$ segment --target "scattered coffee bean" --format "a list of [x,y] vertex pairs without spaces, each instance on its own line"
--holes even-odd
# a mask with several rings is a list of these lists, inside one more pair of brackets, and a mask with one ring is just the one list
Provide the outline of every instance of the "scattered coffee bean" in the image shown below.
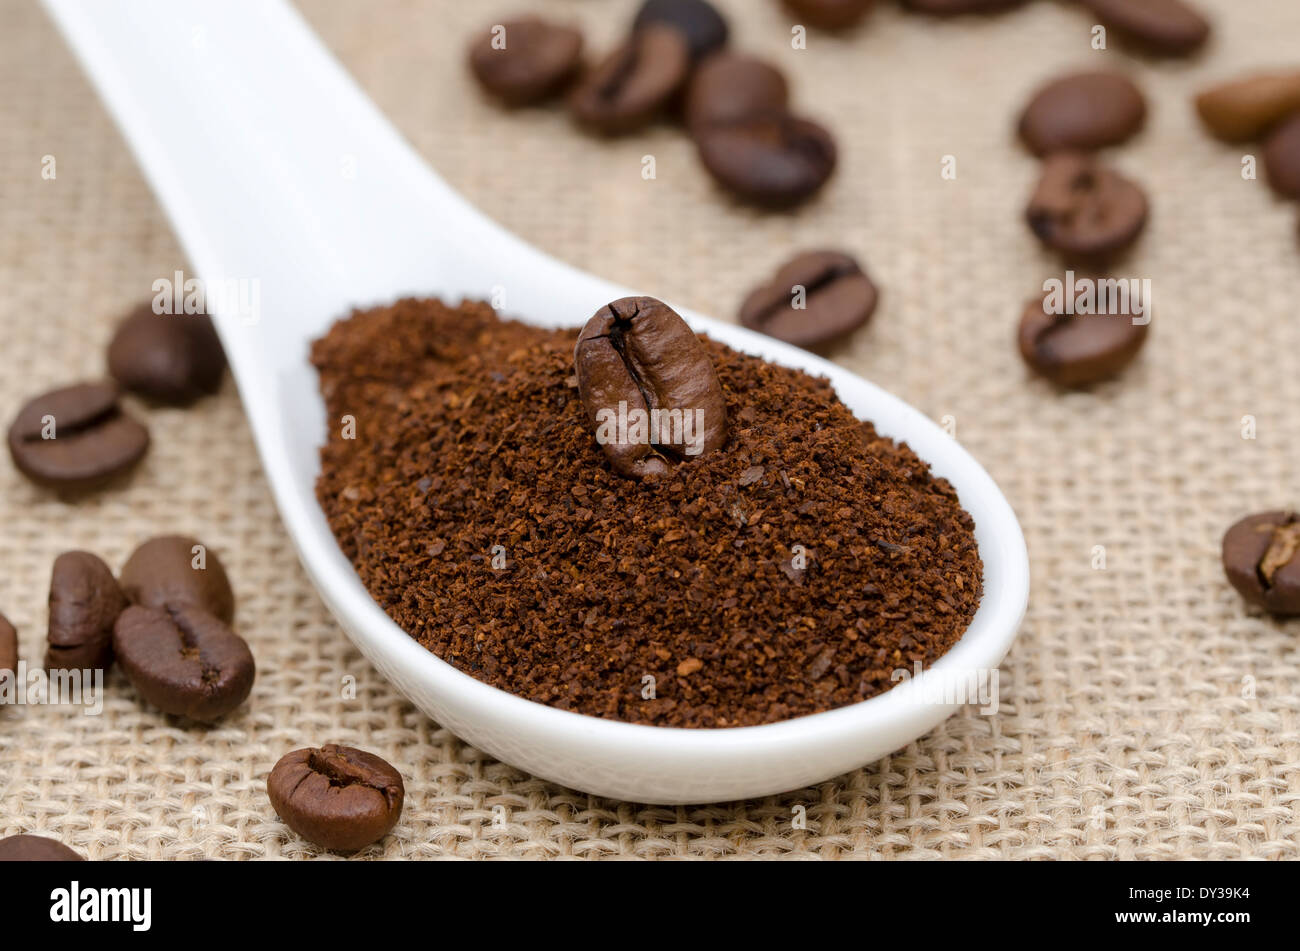
[[691,130],[702,129],[714,124],[731,122],[761,113],[785,111],[789,89],[784,74],[767,62],[755,57],[733,52],[720,52],[705,59],[693,73],[686,91],[684,113],[686,124]]
[[935,16],[950,16],[970,14],[984,14],[998,12],[1023,4],[1027,0],[903,0],[903,6],[912,11]]
[[1228,580],[1244,599],[1278,616],[1300,615],[1300,516],[1293,512],[1269,511],[1248,516],[1235,524],[1225,534],[1222,545],[1222,558]]
[[121,410],[117,385],[110,383],[83,383],[50,391],[31,400],[20,410],[8,433],[9,449],[17,468],[32,481],[57,489],[79,491],[100,486],[134,466],[143,456],[149,445],[149,436],[144,426]]
[[171,315],[154,313],[151,303],[146,303],[132,312],[119,327],[108,348],[108,367],[110,375],[126,389],[158,402],[183,405],[219,389],[226,364],[225,354],[208,315]]
[[648,415],[655,411],[680,414],[683,420],[690,414],[694,440],[686,442],[682,426],[650,427],[644,440],[636,438],[629,424],[627,441],[600,438],[602,449],[616,472],[637,479],[666,474],[675,462],[698,457],[720,448],[727,439],[726,406],[714,368],[699,338],[676,312],[660,301],[647,297],[630,297],[614,301],[597,311],[580,332],[573,356],[579,392],[592,427],[600,437],[610,418],[618,419],[622,405],[630,422],[634,411]]
[[127,605],[127,600],[108,566],[94,554],[82,551],[70,551],[59,555],[53,564],[49,594],[48,646],[45,661],[46,670],[106,670],[113,662],[112,640],[114,623]]
[[1264,150],[1264,163],[1269,184],[1278,194],[1288,198],[1300,198],[1300,111],[1284,121],[1270,134]]
[[610,135],[627,133],[647,125],[661,113],[688,76],[690,60],[686,41],[677,29],[652,22],[638,31],[578,82],[569,100],[572,113],[581,124],[599,133]]
[[833,30],[846,29],[858,23],[874,6],[874,0],[783,0],[785,7],[803,23],[820,29]]
[[132,605],[120,614],[114,627],[113,648],[120,667],[143,698],[163,712],[204,722],[214,722],[238,707],[250,694],[255,676],[255,662],[246,642],[216,617],[191,605],[171,606],[164,610]]
[[1134,323],[1131,315],[1068,315],[1047,313],[1042,299],[1033,299],[1027,305],[1022,316],[1018,336],[1021,355],[1032,370],[1059,386],[1068,387],[1083,386],[1117,374],[1134,359],[1146,341],[1149,325]]
[[1211,29],[1209,22],[1194,8],[1182,0],[1080,0],[1108,29],[1112,29],[1129,40],[1146,48],[1148,52],[1169,55],[1185,55],[1200,47],[1208,37]]
[[1131,137],[1143,124],[1147,112],[1143,96],[1131,80],[1119,73],[1096,71],[1071,74],[1057,79],[1040,88],[1034,95],[1020,118],[1019,133],[1026,145],[1037,155],[1066,150],[1089,151],[1121,143]]
[[782,112],[768,112],[725,124],[717,124],[698,130],[696,139],[701,159],[706,168],[717,181],[743,199],[768,207],[786,207],[807,199],[829,179],[836,165],[836,146],[830,134],[817,123]]
[[6,671],[11,675],[16,674],[18,661],[18,642],[16,630],[4,615],[0,613],[0,679]]
[[185,606],[200,608],[226,624],[230,624],[234,616],[234,595],[225,570],[215,553],[195,539],[187,536],[171,535],[152,538],[143,543],[131,554],[121,572],[121,585],[126,596],[132,603],[158,609]]
[[82,856],[56,840],[31,834],[20,834],[0,839],[0,862],[15,862],[28,861],[39,862],[84,861]]
[[839,341],[866,323],[874,311],[878,298],[877,288],[852,257],[836,251],[814,251],[801,254],[782,266],[772,280],[751,292],[742,305],[739,318],[741,325],[800,347],[818,349]]
[[1204,91],[1196,99],[1196,107],[1202,120],[1213,135],[1230,143],[1256,139],[1286,116],[1300,110],[1300,70],[1251,75]]
[[679,30],[686,40],[691,57],[697,60],[723,47],[727,42],[729,30],[726,20],[712,5],[702,0],[645,0],[634,20],[634,29],[638,30],[652,23],[664,24]]
[[581,33],[577,29],[529,16],[495,24],[472,42],[468,57],[471,71],[483,88],[508,106],[532,105],[557,95],[577,75],[580,65],[583,42]]
[[1122,252],[1134,242],[1145,226],[1149,208],[1144,193],[1137,185],[1087,154],[1063,152],[1051,155],[1044,161],[1042,175],[1026,212],[1029,227],[1045,245],[1067,254],[1090,260],[1097,260]]
[[267,780],[268,795],[277,814],[292,830],[311,842],[330,850],[355,851],[378,841],[390,832],[400,818],[404,801],[404,785],[400,773],[382,758],[362,750],[331,744],[318,749],[301,749],[288,753],[277,762]]

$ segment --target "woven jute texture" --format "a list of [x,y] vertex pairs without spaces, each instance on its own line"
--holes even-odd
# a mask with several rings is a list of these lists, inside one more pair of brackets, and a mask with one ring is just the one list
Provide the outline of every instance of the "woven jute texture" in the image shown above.
[[[1297,62],[1300,4],[1196,0],[1216,17],[1213,45],[1194,62],[1150,62],[1118,48],[1091,50],[1088,18],[1070,5],[1041,1],[999,17],[933,21],[882,3],[863,29],[840,37],[810,32],[806,50],[791,49],[790,21],[774,0],[726,1],[737,45],[777,60],[790,74],[797,104],[837,132],[843,163],[825,193],[793,215],[763,215],[732,204],[705,177],[685,136],[668,126],[607,144],[579,135],[558,108],[507,115],[485,103],[464,72],[463,45],[471,31],[528,5],[422,0],[304,0],[304,14],[382,108],[455,188],[524,238],[583,269],[730,320],[743,294],[797,248],[831,245],[857,253],[883,289],[876,318],[836,359],[938,418],[953,416],[957,437],[990,471],[1012,501],[1027,534],[1034,582],[1027,619],[1002,671],[1000,711],[989,717],[970,707],[910,746],[860,771],[762,801],[669,809],[598,799],[532,778],[467,746],[415,710],[352,649],[306,579],[275,511],[233,384],[187,411],[131,405],[151,426],[155,446],[129,483],[69,505],[0,467],[0,608],[19,627],[23,657],[40,663],[50,563],[62,549],[89,548],[117,568],[140,539],[170,530],[194,533],[221,554],[238,593],[238,629],[253,645],[260,673],[249,703],[215,728],[187,728],[145,707],[119,673],[110,678],[102,716],[71,706],[31,705],[0,710],[0,835],[41,832],[98,859],[312,857],[321,853],[288,831],[267,803],[265,775],[288,749],[332,741],[376,751],[407,777],[406,813],[392,835],[359,857],[1294,858],[1300,855],[1300,622],[1279,623],[1245,607],[1224,581],[1217,554],[1223,529],[1247,511],[1300,504],[1300,407],[1297,210],[1241,174],[1243,153],[1204,136],[1189,106],[1194,89],[1250,67]],[[126,148],[50,24],[30,0],[0,3],[0,291],[4,360],[0,396],[5,422],[35,391],[101,373],[115,319],[185,261]],[[1020,309],[1060,267],[1036,246],[1021,218],[1038,163],[1015,145],[1012,119],[1036,83],[1071,67],[1129,68],[1151,101],[1149,126],[1112,159],[1150,191],[1154,217],[1122,275],[1152,279],[1156,309],[1151,342],[1127,376],[1087,392],[1062,394],[1027,375],[1013,344]],[[549,0],[532,6],[581,23],[593,48],[606,48],[631,19],[635,0]],[[642,156],[655,156],[657,178],[642,179]],[[940,176],[945,155],[956,159],[956,179]],[[58,177],[42,178],[43,157],[54,156]]]

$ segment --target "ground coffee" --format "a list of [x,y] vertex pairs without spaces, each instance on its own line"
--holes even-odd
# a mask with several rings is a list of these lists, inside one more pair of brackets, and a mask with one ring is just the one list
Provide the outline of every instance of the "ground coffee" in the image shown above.
[[317,489],[332,529],[371,594],[400,626],[449,663],[490,684],[539,702],[588,714],[656,725],[718,727],[765,723],[853,703],[889,689],[893,671],[931,664],[963,634],[981,598],[982,568],[971,523],[948,482],[933,477],[918,456],[855,419],[825,380],[764,362],[701,337],[727,404],[727,443],[643,482],[618,474],[597,443],[573,373],[576,330],[545,330],[498,318],[486,304],[406,300],[341,320],[312,349],[331,423]]

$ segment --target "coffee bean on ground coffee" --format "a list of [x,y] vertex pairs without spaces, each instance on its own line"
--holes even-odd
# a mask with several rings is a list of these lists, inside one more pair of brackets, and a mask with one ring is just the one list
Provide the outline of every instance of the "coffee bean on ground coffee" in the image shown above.
[[237,708],[250,694],[255,677],[255,662],[246,642],[216,617],[199,608],[188,605],[171,606],[162,610],[134,605],[123,610],[114,627],[113,648],[121,668],[142,698],[164,712],[210,724]]
[[130,469],[144,456],[149,444],[149,436],[145,427],[123,411],[118,404],[119,390],[114,383],[83,383],[50,391],[34,398],[21,409],[8,432],[9,449],[16,467],[32,481],[60,490],[79,491],[98,487]]
[[48,647],[44,666],[51,670],[107,669],[113,662],[112,640],[114,623],[127,605],[127,600],[108,566],[94,554],[82,551],[70,551],[57,556],[53,565],[49,595]]
[[16,629],[3,614],[0,614],[0,677],[7,671],[11,675],[16,673],[18,661],[18,641]]
[[734,121],[759,113],[785,110],[788,99],[788,84],[781,71],[766,61],[753,56],[732,52],[720,52],[705,59],[693,73],[686,90],[684,116],[688,128],[692,130],[704,129],[710,125]]
[[37,862],[85,861],[83,857],[70,848],[55,840],[46,837],[28,834],[21,834],[0,839],[0,862],[32,861]]
[[1036,156],[1066,150],[1088,151],[1119,144],[1131,137],[1143,124],[1146,113],[1145,100],[1132,81],[1120,73],[1101,71],[1090,71],[1067,75],[1053,80],[1036,91],[1021,116],[1018,128],[1022,140]]
[[400,773],[382,758],[355,748],[330,744],[318,749],[301,749],[288,753],[277,762],[267,780],[268,795],[277,814],[295,832],[314,843],[331,850],[354,851],[374,843],[389,833],[400,818],[404,802],[404,784]]
[[836,30],[849,28],[861,21],[874,5],[874,0],[783,0],[783,4],[791,14],[799,19],[801,23],[825,30]]
[[486,304],[407,300],[340,321],[312,348],[330,418],[356,414],[360,438],[329,437],[316,490],[338,543],[381,608],[419,642],[468,675],[537,702],[601,717],[665,726],[720,727],[766,723],[853,703],[890,689],[894,670],[931,664],[961,637],[981,600],[982,568],[971,521],[952,488],[906,447],[879,436],[838,401],[829,383],[702,339],[723,392],[730,429],[726,445],[645,482],[629,479],[611,467],[592,431],[573,376],[574,330],[546,330],[499,319]]
[[1085,261],[1099,261],[1118,254],[1132,245],[1147,223],[1148,205],[1144,192],[1135,184],[1089,154],[1070,152],[1053,153],[1044,161],[1041,177],[1027,208],[1026,217],[1031,230],[1048,247]]
[[1197,96],[1195,104],[1203,122],[1213,135],[1228,142],[1238,142],[1257,138],[1283,118],[1300,109],[1300,70],[1253,74],[1206,90]]
[[1280,195],[1287,198],[1300,198],[1300,112],[1297,112],[1277,126],[1270,134],[1264,150],[1264,165],[1270,186]]
[[151,303],[145,303],[130,313],[118,328],[108,348],[107,361],[110,375],[127,390],[163,403],[184,405],[219,389],[226,365],[225,354],[210,317],[202,314],[184,315],[155,314]]
[[729,31],[727,21],[712,5],[702,0],[646,0],[638,11],[633,24],[634,31],[655,23],[676,28],[685,38],[692,58],[697,60],[723,47],[727,42]]
[[741,306],[739,320],[742,325],[797,346],[815,350],[825,349],[840,341],[866,323],[874,312],[878,299],[877,289],[855,259],[841,252],[820,250],[802,253],[781,267],[772,280],[751,292]]
[[122,568],[121,585],[126,596],[132,603],[159,609],[184,606],[198,607],[228,625],[233,621],[235,605],[233,591],[222,563],[214,552],[195,538],[179,535],[167,535],[149,539],[136,548]]
[[743,199],[762,206],[778,208],[794,205],[810,197],[830,178],[837,162],[837,150],[830,132],[816,123],[779,110],[753,115],[734,122],[710,125],[696,131],[696,142],[703,165],[717,182]]
[[1203,45],[1210,33],[1210,24],[1195,8],[1182,0],[1080,0],[1081,4],[1098,18],[1103,25],[1151,53],[1176,56],[1191,53]]
[[636,31],[592,70],[581,78],[569,97],[570,111],[580,124],[598,133],[609,135],[623,134],[642,128],[661,114],[687,78],[690,62],[686,41],[678,30],[661,24],[652,23]]
[[1060,386],[1073,387],[1086,385],[1119,373],[1134,359],[1146,341],[1150,324],[1134,323],[1131,314],[1110,314],[1072,315],[1047,313],[1042,298],[1029,300],[1023,313],[1018,334],[1019,347],[1023,359],[1035,372]]
[[1248,516],[1233,525],[1225,534],[1222,545],[1222,558],[1226,574],[1233,587],[1249,602],[1279,616],[1300,615],[1300,519],[1295,512],[1269,511]]
[[495,24],[474,39],[469,48],[468,60],[472,73],[485,90],[508,106],[532,105],[550,98],[562,91],[577,74],[580,68],[583,40],[580,32],[568,26],[547,21],[537,17],[527,16]]

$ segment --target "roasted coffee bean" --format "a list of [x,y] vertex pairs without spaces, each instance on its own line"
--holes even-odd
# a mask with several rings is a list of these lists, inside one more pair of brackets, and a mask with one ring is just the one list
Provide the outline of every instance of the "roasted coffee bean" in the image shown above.
[[108,367],[110,375],[126,389],[153,400],[182,406],[219,389],[226,364],[224,352],[210,317],[201,314],[189,315],[155,314],[150,302],[132,312],[119,327],[108,348]]
[[1144,47],[1148,52],[1169,55],[1183,55],[1192,52],[1204,43],[1210,32],[1210,24],[1196,9],[1181,0],[1080,0],[1107,28],[1115,30],[1125,38]]
[[1289,198],[1300,198],[1300,112],[1297,112],[1278,126],[1269,136],[1264,152],[1264,164],[1269,184],[1279,195]]
[[184,606],[198,607],[229,625],[234,618],[234,595],[225,570],[217,555],[197,540],[188,536],[170,535],[152,538],[143,543],[131,554],[121,572],[121,585],[126,596],[132,603],[159,609]]
[[378,841],[390,832],[400,818],[404,801],[404,785],[400,773],[383,759],[373,754],[349,747],[330,744],[318,749],[301,749],[288,753],[278,761],[267,780],[268,795],[277,814],[294,831],[309,841],[331,850],[355,851]]
[[1132,362],[1146,341],[1149,323],[1135,323],[1131,314],[1048,314],[1041,298],[1028,303],[1023,313],[1018,334],[1021,355],[1032,370],[1059,386],[1068,387],[1083,386],[1117,374]]
[[[575,349],[575,368],[580,396],[604,453],[617,473],[638,479],[666,474],[675,463],[719,449],[727,439],[726,405],[716,373],[703,344],[680,316],[663,302],[647,297],[630,297],[614,301],[599,310],[581,330]],[[637,417],[645,419],[641,426],[634,428]],[[620,417],[627,419],[626,427],[617,424]]]
[[1232,526],[1223,537],[1222,558],[1228,580],[1243,598],[1278,616],[1300,615],[1300,516],[1293,512],[1271,511],[1247,516]]
[[572,113],[580,123],[596,132],[611,135],[627,133],[645,126],[660,114],[687,78],[690,62],[686,41],[677,29],[652,22],[639,30],[579,81],[569,100]]
[[697,60],[723,47],[727,42],[729,31],[727,21],[712,5],[702,0],[645,0],[634,20],[634,29],[640,29],[653,23],[663,24],[678,29],[686,39],[691,57]]
[[511,20],[490,27],[471,43],[468,59],[472,73],[484,89],[508,106],[532,105],[557,95],[577,74],[580,66],[583,41],[579,30],[530,16]]
[[1027,221],[1034,234],[1046,245],[1063,253],[1089,260],[1105,258],[1123,251],[1134,242],[1145,226],[1149,208],[1144,193],[1137,185],[1089,155],[1062,151],[1044,160],[1041,178],[1027,208]]
[[6,671],[10,674],[16,674],[18,661],[18,642],[16,630],[4,615],[0,613],[0,679]]
[[836,251],[813,251],[798,255],[780,268],[772,280],[751,292],[742,305],[739,317],[741,325],[800,347],[818,349],[836,343],[866,323],[876,307],[878,296],[877,288],[852,257]]
[[246,642],[212,614],[190,605],[171,606],[164,610],[132,605],[120,614],[114,628],[113,647],[120,667],[142,697],[163,712],[204,722],[214,722],[238,707],[249,696],[255,677],[255,662]]
[[47,392],[33,399],[20,410],[8,433],[9,448],[16,467],[32,481],[57,489],[81,491],[102,485],[139,462],[149,445],[149,436],[144,426],[122,411],[118,403],[119,391],[113,383],[83,383]]
[[1256,74],[1209,89],[1197,96],[1196,107],[1205,125],[1218,138],[1231,142],[1238,142],[1257,138],[1281,120],[1300,109],[1300,70]]
[[49,594],[48,646],[44,666],[49,670],[106,670],[113,662],[112,640],[114,623],[127,605],[127,600],[108,566],[94,554],[82,551],[70,551],[59,555],[53,564]]
[[1019,134],[1026,145],[1037,155],[1064,150],[1088,151],[1118,144],[1130,138],[1143,124],[1147,112],[1143,96],[1131,80],[1119,73],[1095,71],[1072,74],[1059,78],[1038,89],[1019,119]]
[[745,200],[768,207],[786,207],[807,199],[829,179],[835,167],[837,156],[836,146],[829,132],[817,123],[779,111],[759,114],[730,123],[712,125],[696,131],[696,140],[702,162],[711,175],[723,186]]
[[705,59],[694,72],[687,87],[684,111],[686,125],[692,130],[701,129],[713,124],[730,122],[760,113],[784,111],[787,103],[788,87],[784,74],[767,62],[755,57],[733,52],[720,52]]
[[84,861],[82,856],[56,840],[36,835],[20,834],[0,839],[0,862],[13,862],[28,861],[39,862]]
[[982,14],[998,12],[1023,4],[1026,0],[903,0],[904,7],[915,12],[936,16],[949,16],[969,14]]
[[799,19],[801,23],[825,30],[836,30],[849,28],[859,22],[874,6],[874,0],[783,0],[784,5],[791,14]]

